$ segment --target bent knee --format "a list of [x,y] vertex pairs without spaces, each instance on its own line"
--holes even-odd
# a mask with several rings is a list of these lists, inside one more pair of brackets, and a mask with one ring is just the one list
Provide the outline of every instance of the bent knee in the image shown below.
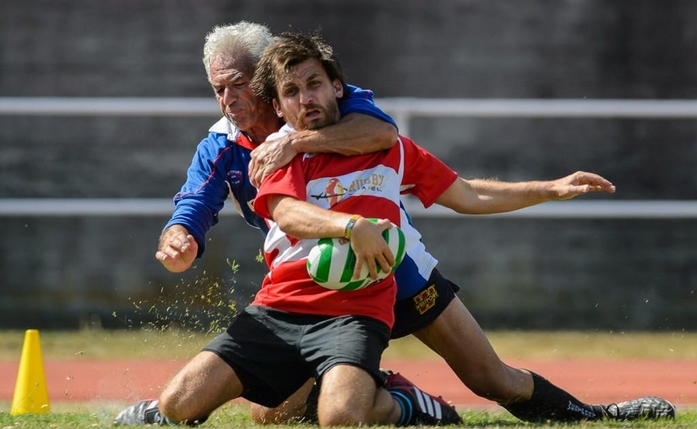
[[321,427],[334,426],[355,426],[363,424],[370,423],[367,414],[347,405],[343,406],[337,406],[322,412],[319,417],[319,422]]
[[158,407],[161,414],[173,423],[184,424],[191,424],[197,421],[201,421],[206,420],[207,416],[198,415],[193,413],[179,393],[168,389],[163,392],[160,396]]
[[178,400],[177,396],[172,391],[166,390],[161,393],[159,400],[158,407],[161,414],[171,421],[174,422],[181,422],[180,413],[181,409],[178,405]]

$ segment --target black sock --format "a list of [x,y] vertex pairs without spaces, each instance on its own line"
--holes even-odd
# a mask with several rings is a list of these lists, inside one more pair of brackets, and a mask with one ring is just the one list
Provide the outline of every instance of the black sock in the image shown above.
[[529,400],[506,404],[499,404],[516,417],[527,422],[569,422],[601,420],[604,416],[605,412],[602,406],[585,404],[539,375],[531,372],[534,384],[533,394]]

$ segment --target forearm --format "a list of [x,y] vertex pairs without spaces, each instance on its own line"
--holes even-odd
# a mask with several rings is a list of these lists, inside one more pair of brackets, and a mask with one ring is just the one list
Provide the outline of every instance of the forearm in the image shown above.
[[481,179],[469,180],[458,178],[435,202],[461,213],[474,214],[487,214],[507,212],[551,201],[569,200],[578,196],[594,192],[609,193],[614,193],[616,189],[612,183],[598,174],[579,171],[555,180],[519,182],[515,183]]
[[292,146],[297,152],[310,153],[336,153],[348,156],[370,153],[391,148],[395,143],[398,136],[396,128],[391,124],[375,118],[365,115],[354,113],[344,117],[337,123],[320,129],[299,131],[289,136]]
[[326,210],[306,202],[289,197],[279,196],[270,201],[269,210],[273,220],[277,223],[282,231],[291,236],[301,239],[307,239],[331,237],[343,237],[348,223],[352,215],[345,213]]
[[539,181],[518,182],[514,183],[483,179],[476,179],[467,181],[477,195],[478,205],[480,213],[498,213],[511,211],[547,202],[551,200],[551,182]]
[[521,182],[515,183],[484,179],[466,180],[459,177],[435,202],[463,214],[488,214],[508,212],[550,201],[550,192],[551,182]]

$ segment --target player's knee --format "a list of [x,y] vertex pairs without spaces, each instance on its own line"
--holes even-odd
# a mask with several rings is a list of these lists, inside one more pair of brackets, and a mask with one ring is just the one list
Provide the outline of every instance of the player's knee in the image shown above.
[[173,422],[179,422],[183,420],[180,415],[180,407],[177,406],[177,396],[169,389],[164,390],[159,397],[158,409],[159,408],[161,414],[168,419]]
[[343,403],[341,404],[336,404],[320,412],[319,417],[319,423],[321,427],[338,426],[354,426],[369,423],[369,419],[365,410],[360,410],[350,406],[350,404]]
[[192,415],[180,392],[170,386],[163,391],[160,396],[158,406],[160,413],[170,421],[174,423],[182,423],[193,422],[202,416]]

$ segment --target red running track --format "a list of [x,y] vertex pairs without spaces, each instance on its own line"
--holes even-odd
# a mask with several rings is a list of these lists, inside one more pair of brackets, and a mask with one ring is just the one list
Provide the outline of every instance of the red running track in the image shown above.
[[[664,397],[679,406],[692,407],[697,406],[697,360],[538,360],[523,359],[507,361],[511,365],[532,370],[545,377],[583,401],[590,403],[610,403],[648,395]],[[50,402],[83,401],[120,401],[127,403],[140,399],[156,397],[166,382],[185,362],[181,361],[141,360],[81,360],[44,361]],[[390,359],[383,362],[383,366],[401,373],[427,392],[440,395],[460,408],[479,407],[493,404],[476,396],[463,386],[443,361]],[[12,402],[19,361],[0,361],[0,401]]]

